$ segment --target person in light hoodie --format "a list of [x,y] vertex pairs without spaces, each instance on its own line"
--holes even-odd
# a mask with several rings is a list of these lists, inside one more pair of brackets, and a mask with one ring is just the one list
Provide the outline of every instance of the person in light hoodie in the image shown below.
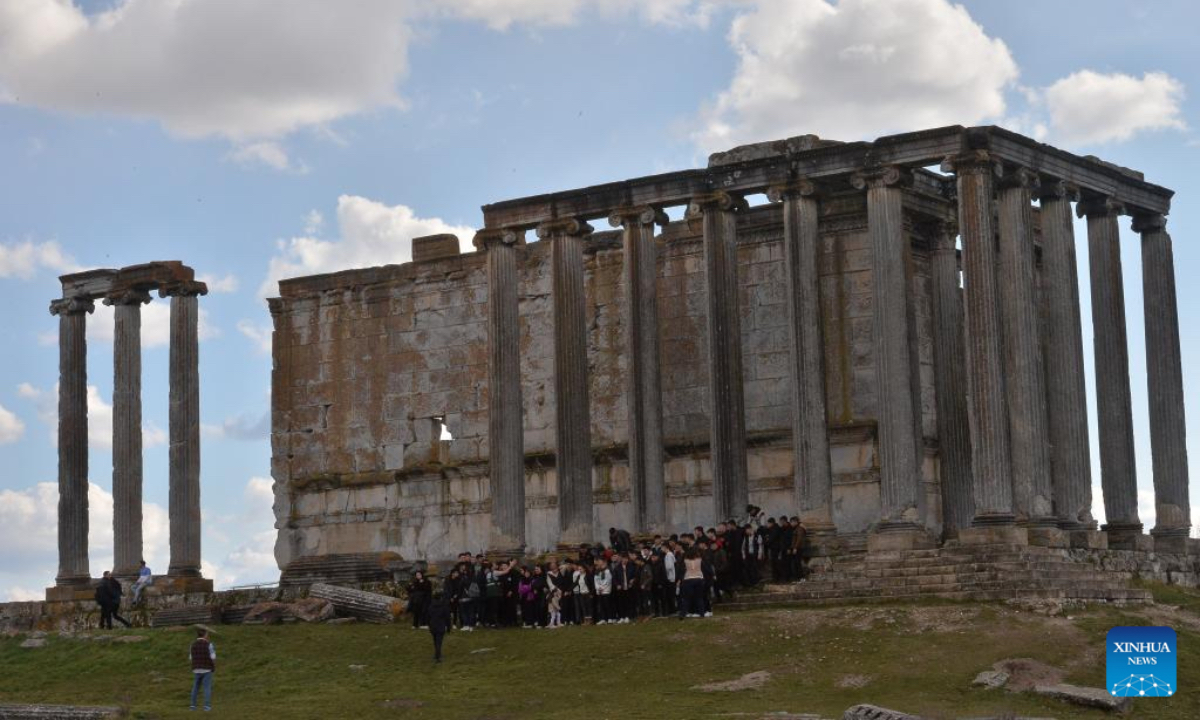
[[596,614],[597,624],[607,624],[613,620],[611,602],[613,588],[613,574],[605,560],[597,560],[597,569],[594,575]]

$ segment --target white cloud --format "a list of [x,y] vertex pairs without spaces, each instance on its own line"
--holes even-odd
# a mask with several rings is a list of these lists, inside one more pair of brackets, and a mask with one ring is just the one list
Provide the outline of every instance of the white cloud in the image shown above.
[[[142,305],[141,318],[141,341],[143,349],[168,347],[170,338],[170,300],[152,300],[149,304]],[[113,344],[114,338],[114,327],[113,308],[96,302],[95,311],[87,320],[87,338],[89,343]],[[219,328],[213,324],[208,310],[200,306],[197,317],[198,340],[203,341],[215,338],[220,335]],[[57,342],[57,332],[49,332],[42,336],[43,343],[50,344]]]
[[[57,515],[58,491],[56,483],[44,482],[23,490],[0,490],[0,565],[8,572],[41,575],[47,584],[52,583],[57,567]],[[102,570],[111,568],[113,555],[113,496],[96,484],[89,484],[89,558],[92,573],[98,576]],[[159,567],[165,572],[169,551],[169,523],[166,509],[154,503],[143,503],[143,543],[145,559],[152,568]]]
[[16,442],[23,436],[25,429],[24,422],[16,415],[2,405],[0,405],[0,445],[10,444]]
[[215,536],[231,536],[243,539],[218,563],[206,563],[204,571],[206,576],[213,578],[218,588],[226,588],[237,585],[256,583],[273,583],[279,579],[279,571],[274,554],[275,534],[273,509],[274,497],[273,480],[258,476],[249,478],[243,490],[242,511],[235,515],[215,518],[208,530]]
[[648,22],[657,24],[706,26],[717,6],[737,3],[742,0],[441,0],[440,5],[449,14],[463,19],[481,21],[493,29],[503,31],[514,25],[549,26],[562,26],[575,24],[582,20],[588,11],[596,11],[601,17],[621,18],[633,15]]
[[201,429],[206,436],[213,438],[221,438],[239,440],[263,440],[269,436],[271,424],[270,411],[268,409],[261,412],[253,413],[243,413],[225,419],[220,425],[202,424]]
[[1141,78],[1119,73],[1103,74],[1090,70],[1081,70],[1057,81],[1044,90],[1044,100],[1050,116],[1051,132],[1056,140],[1083,145],[1123,141],[1142,131],[1185,128],[1181,106],[1184,96],[1184,83],[1162,72],[1146,72]]
[[722,149],[738,144],[809,133],[842,140],[871,139],[878,135],[957,123],[972,124],[1001,117],[1006,109],[1005,92],[1017,79],[1018,69],[1004,42],[988,36],[963,7],[939,0],[759,0],[753,10],[735,17],[729,38],[739,58],[733,81],[701,115],[701,126],[692,137],[706,150]]
[[[77,271],[79,267],[71,256],[65,253],[56,241],[37,243],[27,240],[22,242],[8,243],[0,243],[0,279],[12,278],[31,279],[38,270],[45,269],[58,273],[67,273]],[[3,30],[0,28],[0,42],[2,42]]]
[[[87,385],[88,418],[88,446],[107,448],[112,448],[113,416],[113,406],[105,400],[96,385]],[[58,395],[58,383],[49,391],[45,391],[26,383],[21,383],[18,387],[18,396],[33,401],[38,418],[49,427],[49,437],[52,444],[57,445]],[[151,423],[143,426],[143,448],[147,449],[163,445],[169,441],[165,431]]]
[[270,325],[261,326],[249,320],[244,319],[239,321],[236,326],[240,333],[252,341],[257,351],[262,354],[269,354],[272,349],[272,343],[273,329]]
[[13,587],[8,590],[5,602],[31,602],[45,600],[44,592],[35,591],[20,587]]
[[442,233],[452,233],[457,235],[464,250],[470,251],[474,228],[450,225],[439,218],[419,218],[409,206],[400,205],[391,206],[359,196],[343,195],[338,198],[337,218],[341,238],[334,240],[324,240],[309,235],[279,242],[280,253],[271,259],[267,277],[259,291],[262,296],[273,296],[278,292],[277,281],[285,278],[333,272],[346,269],[407,262],[411,259],[411,238]]
[[10,0],[0,4],[0,85],[11,102],[81,113],[108,113],[155,119],[177,135],[188,137],[219,135],[238,141],[282,135],[299,128],[323,124],[374,107],[400,105],[396,84],[405,75],[410,31],[405,22],[411,3],[391,0],[358,0],[352,4],[312,0],[172,0],[125,0],[110,11],[90,16],[67,0]]
[[290,171],[305,175],[308,171],[308,167],[302,163],[294,163],[286,150],[279,142],[271,141],[260,141],[239,146],[230,152],[227,157],[234,162],[244,167],[264,166],[279,171]]
[[219,294],[224,294],[236,292],[239,286],[238,278],[232,274],[227,274],[222,277],[218,277],[213,275],[206,274],[197,276],[197,280],[206,284],[210,293]]

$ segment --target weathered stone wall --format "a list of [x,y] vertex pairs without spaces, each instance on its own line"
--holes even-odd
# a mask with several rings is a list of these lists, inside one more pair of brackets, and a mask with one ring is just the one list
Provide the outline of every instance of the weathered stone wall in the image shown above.
[[[485,547],[490,529],[487,466],[487,280],[483,255],[475,254],[284,281],[271,309],[275,319],[272,470],[276,483],[277,557],[282,567],[297,556],[394,550],[407,558],[440,558]],[[826,373],[834,478],[834,518],[841,532],[863,532],[880,516],[874,421],[876,395],[871,334],[872,274],[863,197],[849,194],[823,203],[822,305],[826,326]],[[684,222],[674,222],[659,236],[659,308],[668,519],[674,529],[712,523],[711,473],[706,450],[709,431],[703,255],[700,235]],[[739,219],[739,264],[751,500],[773,513],[794,512],[781,214],[777,206],[754,207]],[[628,466],[622,314],[625,299],[620,236],[604,231],[588,239],[586,268],[596,532],[632,524]],[[527,480],[527,541],[533,550],[553,547],[557,540],[553,337],[548,245],[532,242],[520,249],[521,364]],[[920,351],[924,435],[930,442],[925,472],[931,528],[941,526],[936,471],[928,257],[924,242],[914,236],[915,297]],[[440,440],[442,422],[454,439]]]

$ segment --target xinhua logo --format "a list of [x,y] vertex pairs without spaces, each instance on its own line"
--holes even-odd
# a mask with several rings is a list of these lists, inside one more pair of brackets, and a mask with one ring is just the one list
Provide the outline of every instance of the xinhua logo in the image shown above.
[[1113,627],[1107,634],[1106,659],[1106,677],[1108,690],[1113,696],[1130,697],[1170,697],[1177,691],[1176,651],[1176,632],[1170,627],[1122,627]]

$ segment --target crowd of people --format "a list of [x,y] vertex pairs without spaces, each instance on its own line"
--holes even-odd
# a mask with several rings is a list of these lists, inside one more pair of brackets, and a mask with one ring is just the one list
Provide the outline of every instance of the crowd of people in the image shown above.
[[430,612],[447,615],[447,625],[470,632],[480,627],[558,628],[567,625],[628,623],[651,617],[710,617],[715,604],[729,600],[739,588],[752,587],[768,577],[778,582],[803,580],[806,570],[803,560],[806,532],[798,517],[765,518],[761,510],[749,505],[745,521],[727,521],[710,528],[697,527],[691,532],[635,542],[628,531],[609,528],[609,545],[581,545],[572,557],[538,563],[515,560],[490,561],[482,554],[461,553],[437,591],[429,578],[419,571],[407,587],[413,627],[430,627]]

